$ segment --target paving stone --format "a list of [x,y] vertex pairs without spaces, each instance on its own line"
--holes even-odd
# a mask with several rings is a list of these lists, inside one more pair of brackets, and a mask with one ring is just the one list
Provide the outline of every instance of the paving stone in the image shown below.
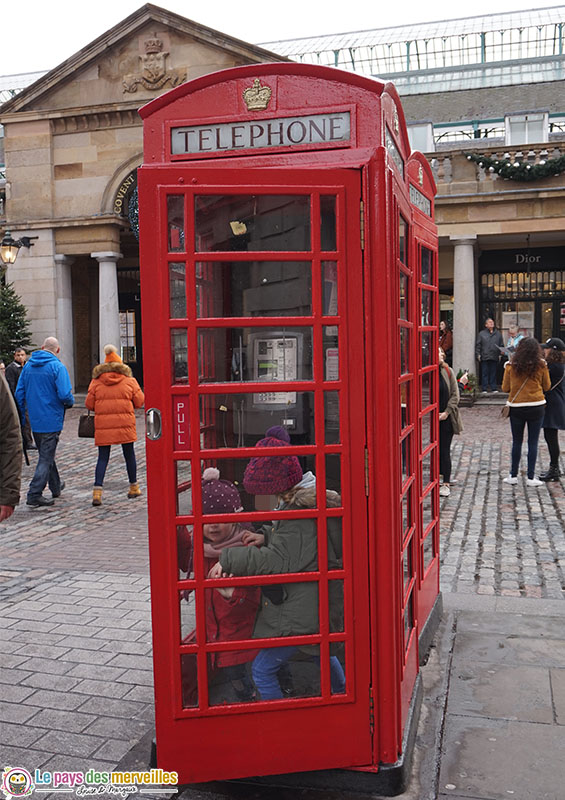
[[112,716],[126,718],[130,718],[135,716],[143,710],[146,705],[142,702],[138,702],[116,699],[97,697],[91,697],[80,706],[80,712],[85,713],[103,716]]
[[3,721],[11,723],[24,723],[37,713],[40,709],[39,707],[28,705],[24,705],[16,702],[12,703],[0,700],[0,721]]
[[45,708],[70,710],[74,710],[82,704],[83,700],[78,696],[69,692],[63,692],[44,689],[38,689],[23,702],[30,703]]
[[[44,749],[53,751],[61,755],[78,756],[91,756],[104,742],[98,737],[89,735],[65,732],[57,730],[48,732],[36,742],[34,746]],[[59,765],[57,769],[61,770],[61,759],[59,755]],[[65,770],[69,769],[65,764]]]
[[95,715],[75,711],[71,714],[66,710],[64,711],[50,708],[43,710],[38,714],[28,723],[29,725],[40,726],[49,730],[59,730],[80,733],[92,723],[96,719]]
[[97,680],[88,679],[80,681],[77,685],[72,688],[72,691],[82,694],[104,697],[119,698],[124,696],[134,687],[131,685],[119,683]]
[[59,691],[68,691],[77,685],[81,679],[46,673],[33,673],[22,680],[22,684],[30,687],[47,689]]
[[129,741],[140,739],[150,728],[150,724],[141,720],[127,719],[121,719],[113,717],[100,717],[86,729],[86,733],[106,738],[123,739]]
[[16,747],[27,747],[31,745],[47,732],[48,730],[29,726],[28,724],[25,728],[22,724],[14,724],[2,721],[0,724],[0,743],[2,746],[2,758],[4,758],[4,745],[10,745]]

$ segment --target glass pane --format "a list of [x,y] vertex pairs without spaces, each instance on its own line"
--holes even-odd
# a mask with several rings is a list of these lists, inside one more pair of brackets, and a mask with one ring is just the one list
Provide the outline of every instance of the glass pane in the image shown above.
[[423,562],[424,572],[428,568],[432,561],[435,555],[435,527],[430,530],[423,542]]
[[184,590],[179,593],[180,627],[181,644],[194,644],[197,642],[196,633],[196,607],[195,592],[192,590]]
[[174,450],[190,450],[190,445],[189,404],[188,397],[175,395],[172,397],[173,445]]
[[433,451],[431,451],[423,457],[422,462],[421,488],[422,492],[426,489],[429,484],[434,480],[434,474]]
[[[267,648],[262,649],[255,658],[252,665],[252,673],[257,692],[257,700],[264,701],[297,697],[320,696],[320,668],[319,645]],[[338,663],[332,670],[332,684],[338,689],[344,690],[345,682],[343,671]]]
[[427,372],[421,375],[421,410],[425,409],[435,401],[434,392],[434,385],[435,373]]
[[423,530],[425,531],[429,524],[435,519],[434,510],[435,488],[423,498],[422,503],[422,512],[423,516],[422,518]]
[[173,329],[171,332],[171,347],[172,369],[172,379],[175,384],[188,384],[188,356],[187,333],[186,329]]
[[185,247],[184,218],[184,195],[172,195],[167,197],[168,231],[168,246],[169,252],[179,252],[184,251]]
[[243,394],[200,395],[200,427],[202,448],[209,449],[228,447],[253,447],[259,439],[264,438],[267,429],[273,426],[281,426],[289,433],[291,442],[297,444],[315,444],[314,403],[314,392],[263,392]]
[[421,259],[421,282],[432,286],[433,280],[432,270],[433,262],[433,252],[422,246],[420,253]]
[[410,404],[410,382],[405,382],[400,385],[400,398],[401,420],[401,430],[403,430],[407,425],[411,423]]
[[406,604],[404,615],[404,641],[405,649],[407,649],[410,643],[410,637],[414,626],[413,605],[413,591],[410,595]]
[[249,195],[231,196],[202,195],[195,198],[195,247],[197,252],[230,251],[307,251],[311,249],[310,238],[310,199],[309,195],[293,196]]
[[402,272],[400,272],[399,285],[400,308],[399,313],[400,318],[404,320],[408,319],[408,290],[409,278]]
[[328,584],[329,618],[329,629],[330,633],[335,633],[344,632],[344,580],[330,580]]
[[[198,356],[200,383],[240,381],[260,381],[272,382],[283,381],[312,380],[312,328],[225,328],[203,329],[199,330]],[[295,403],[296,399],[294,393],[288,393],[288,402]],[[258,395],[257,402],[263,402]]]
[[324,399],[325,425],[325,444],[335,444],[340,442],[340,419],[339,414],[340,410],[339,399],[339,392],[324,392]]
[[322,299],[323,315],[336,316],[338,313],[338,289],[337,262],[325,261],[322,264]]
[[411,459],[411,434],[408,434],[401,442],[401,475],[402,483],[412,474]]
[[407,225],[405,221],[401,215],[399,221],[399,259],[403,264],[407,265],[406,237]]
[[402,557],[403,569],[403,593],[407,590],[414,573],[412,551],[413,544],[412,539],[407,543]]
[[342,517],[327,517],[327,524],[328,565],[327,565],[328,570],[342,569],[343,565],[342,534]]
[[434,412],[424,414],[421,418],[421,446],[423,452],[436,438],[435,435],[435,427],[432,422],[432,415]]
[[182,704],[184,708],[198,707],[198,692],[197,669],[197,657],[195,653],[181,655],[181,674],[182,696]]
[[329,195],[321,195],[320,200],[321,228],[321,249],[325,251],[335,251],[337,248],[336,231],[336,197]]
[[433,317],[433,292],[426,290],[421,290],[421,326],[431,326],[434,324]]
[[267,262],[263,261],[237,262],[200,262],[196,264],[197,287],[197,317],[280,316],[307,316],[312,314],[311,267],[310,262]]
[[337,326],[323,327],[324,368],[324,380],[331,381],[335,381],[339,380],[339,360],[338,337],[338,331]]
[[184,318],[187,316],[186,301],[185,263],[169,263],[169,284],[170,300],[169,313],[171,318]]
[[176,479],[176,511],[177,515],[188,515],[192,513],[192,469],[190,461],[175,461]]
[[[191,525],[176,525],[177,541],[178,580],[184,580],[194,578],[193,543],[193,529]],[[188,600],[188,593],[186,598]]]
[[421,366],[428,366],[434,363],[437,363],[437,349],[433,351],[433,332],[430,331],[421,333]]
[[402,327],[400,329],[400,347],[401,369],[401,374],[405,374],[410,371],[409,356],[409,329]]
[[413,524],[412,503],[412,486],[410,486],[401,501],[402,525],[402,535],[403,539],[408,535]]
[[[236,651],[214,652],[209,659],[208,678],[209,705],[213,706],[253,702],[259,699],[252,677],[252,663],[258,653],[257,649]],[[287,695],[283,691],[283,696]]]
[[341,507],[341,455],[332,454],[326,456],[325,460],[326,470],[326,477],[327,501],[326,505],[329,507]]

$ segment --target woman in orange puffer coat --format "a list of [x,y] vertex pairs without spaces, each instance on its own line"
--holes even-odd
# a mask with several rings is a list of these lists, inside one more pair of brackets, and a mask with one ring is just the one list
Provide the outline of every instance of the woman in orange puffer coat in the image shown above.
[[143,406],[144,395],[137,381],[133,378],[130,367],[123,363],[115,346],[109,344],[104,347],[105,363],[97,365],[93,371],[93,375],[85,402],[86,407],[95,412],[95,443],[98,447],[98,460],[96,466],[92,505],[97,506],[101,505],[103,483],[112,444],[121,444],[128,474],[129,482],[128,498],[135,498],[141,494],[137,480],[137,470],[134,446],[136,439],[136,423],[134,409]]

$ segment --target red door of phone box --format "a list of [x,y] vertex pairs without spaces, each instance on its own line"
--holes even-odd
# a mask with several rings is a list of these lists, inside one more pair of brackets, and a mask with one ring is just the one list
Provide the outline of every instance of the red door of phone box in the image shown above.
[[[375,774],[403,759],[402,744],[418,674],[418,638],[439,607],[438,546],[437,234],[433,221],[434,182],[424,157],[410,152],[401,104],[392,85],[327,68],[290,64],[265,64],[226,70],[179,86],[144,107],[144,163],[139,172],[142,311],[148,419],[147,460],[157,748],[158,767],[178,772],[181,783],[344,768]],[[258,489],[249,476],[256,467],[263,480],[269,465],[300,484],[289,495],[271,480]],[[223,486],[240,504],[209,498]]]

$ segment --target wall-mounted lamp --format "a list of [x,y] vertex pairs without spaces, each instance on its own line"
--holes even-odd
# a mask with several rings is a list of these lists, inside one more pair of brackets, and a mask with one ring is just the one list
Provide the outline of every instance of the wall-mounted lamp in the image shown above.
[[37,239],[40,237],[30,237],[24,236],[17,240],[12,238],[10,231],[6,231],[0,245],[0,259],[5,266],[9,266],[15,263],[18,253],[21,247],[30,248],[33,244],[32,239]]

